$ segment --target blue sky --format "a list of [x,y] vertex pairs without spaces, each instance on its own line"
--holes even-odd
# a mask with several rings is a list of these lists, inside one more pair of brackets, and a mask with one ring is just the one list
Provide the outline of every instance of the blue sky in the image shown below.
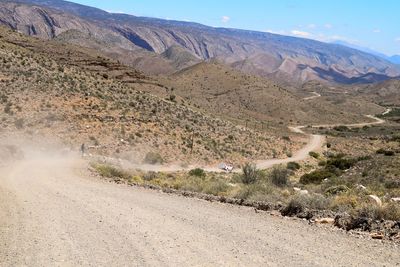
[[202,0],[198,1],[190,0],[116,0],[109,1],[93,0],[71,0],[74,2],[97,7],[108,11],[126,13],[135,15],[197,22],[211,26],[237,28],[271,32],[319,40],[327,42],[339,40],[375,50],[389,55],[400,54],[400,0],[256,0]]

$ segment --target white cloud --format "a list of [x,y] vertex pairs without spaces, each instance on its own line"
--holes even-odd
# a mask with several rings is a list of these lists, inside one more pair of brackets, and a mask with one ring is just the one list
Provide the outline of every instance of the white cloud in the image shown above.
[[315,24],[310,24],[309,23],[308,28],[313,29],[314,29],[318,26]]
[[327,37],[326,41],[330,42],[335,41],[343,41],[350,44],[357,45],[361,45],[360,41],[343,36],[339,35],[335,35]]
[[399,42],[400,44],[400,37],[396,37],[398,38],[395,38],[395,42]]
[[328,29],[332,29],[333,27],[333,25],[329,23],[325,24],[324,27]]
[[308,32],[296,30],[292,30],[291,33],[293,35],[303,37],[308,37],[312,36],[312,34]]
[[229,22],[231,18],[228,16],[222,16],[221,20],[223,24],[224,23],[228,23]]
[[382,31],[379,29],[375,29],[371,32],[376,33],[380,33]]
[[264,31],[270,33],[274,34],[285,35],[287,34],[286,31],[282,30],[277,31],[269,29],[268,29]]

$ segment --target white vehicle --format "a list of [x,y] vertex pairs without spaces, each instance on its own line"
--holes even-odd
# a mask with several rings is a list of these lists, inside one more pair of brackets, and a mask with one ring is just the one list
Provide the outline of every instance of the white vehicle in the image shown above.
[[234,168],[232,165],[224,163],[222,163],[219,165],[219,169],[223,170],[227,172],[232,172]]

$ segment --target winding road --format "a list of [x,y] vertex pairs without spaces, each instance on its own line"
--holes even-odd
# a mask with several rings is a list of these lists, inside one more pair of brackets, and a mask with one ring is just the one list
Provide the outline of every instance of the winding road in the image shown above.
[[321,97],[321,94],[320,94],[316,92],[312,92],[313,96],[303,98],[303,100],[310,100]]
[[[259,160],[255,162],[258,169],[267,169],[280,164],[285,164],[289,162],[298,162],[306,160],[310,157],[309,153],[313,151],[320,151],[324,148],[326,139],[325,136],[321,135],[308,134],[303,130],[308,126],[294,126],[289,128],[292,132],[300,134],[307,135],[309,138],[308,142],[299,150],[294,153],[292,157],[288,157],[283,159],[271,159]],[[133,164],[130,162],[126,162],[122,160],[116,160],[112,158],[102,158],[103,161],[110,163],[118,163],[124,167],[146,171],[164,172],[168,173],[182,171],[188,171],[195,168],[201,168],[208,172],[225,172],[222,170],[216,166],[204,166],[194,165],[183,167],[179,165],[161,165],[139,164]],[[351,128],[362,128],[360,127],[382,124],[385,122],[384,120],[372,115],[366,115],[365,117],[374,121],[361,123],[347,124],[325,124],[309,126],[311,128],[333,128],[337,126],[345,126]],[[233,172],[240,173],[241,169],[234,169]],[[382,114],[387,114],[389,109]]]

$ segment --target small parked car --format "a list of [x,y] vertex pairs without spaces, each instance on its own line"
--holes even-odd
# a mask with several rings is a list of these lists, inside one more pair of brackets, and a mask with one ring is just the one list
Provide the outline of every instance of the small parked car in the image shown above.
[[232,172],[234,168],[232,165],[224,163],[222,163],[219,165],[219,169],[223,170],[227,172]]

